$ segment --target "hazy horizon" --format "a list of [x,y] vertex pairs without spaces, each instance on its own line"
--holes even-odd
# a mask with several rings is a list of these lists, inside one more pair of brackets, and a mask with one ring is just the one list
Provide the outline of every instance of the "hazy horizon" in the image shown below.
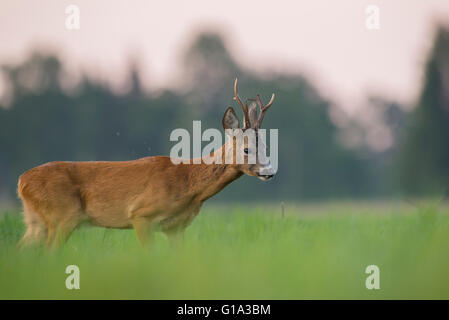
[[[152,90],[180,87],[182,78],[177,69],[180,64],[180,56],[200,31],[216,31],[224,36],[233,57],[247,69],[261,73],[280,72],[299,73],[308,77],[321,92],[349,112],[358,112],[368,96],[377,94],[404,104],[412,104],[419,92],[424,61],[433,41],[436,24],[449,22],[449,1],[363,1],[347,0],[336,3],[323,0],[311,2],[282,0],[271,6],[269,1],[250,1],[243,3],[233,0],[218,4],[202,0],[183,2],[171,2],[151,3],[139,0],[126,3],[112,3],[102,0],[56,1],[5,1],[0,4],[0,39],[2,46],[0,53],[0,64],[22,62],[34,48],[43,48],[60,56],[72,73],[86,72],[94,78],[105,79],[116,89],[125,83],[127,64],[132,56],[138,61],[145,88]],[[81,29],[69,31],[65,26],[65,8],[70,4],[79,5]],[[380,8],[380,30],[368,30],[365,25],[366,17],[365,9],[371,3]]]

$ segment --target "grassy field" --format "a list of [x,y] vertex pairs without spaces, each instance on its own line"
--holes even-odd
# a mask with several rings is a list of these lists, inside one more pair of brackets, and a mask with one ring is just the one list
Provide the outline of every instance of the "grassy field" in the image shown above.
[[[133,230],[116,230],[96,228],[83,228],[75,231],[65,246],[53,253],[38,247],[19,252],[15,245],[25,230],[19,212],[5,212],[0,215],[0,299],[172,299],[305,299],[327,298],[348,299],[449,298],[449,207],[425,205],[418,209],[405,205],[348,202],[338,204],[285,206],[285,217],[281,214],[279,206],[206,206],[187,231],[184,245],[179,248],[171,248],[163,234],[157,234],[154,245],[150,250],[140,248]],[[77,265],[80,269],[80,290],[68,290],[65,286],[66,276],[65,270],[68,265]],[[380,290],[367,290],[365,268],[373,264],[380,268]]]

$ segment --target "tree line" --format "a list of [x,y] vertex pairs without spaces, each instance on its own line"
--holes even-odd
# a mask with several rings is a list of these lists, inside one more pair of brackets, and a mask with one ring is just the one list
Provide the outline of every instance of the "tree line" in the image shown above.
[[18,176],[26,170],[42,163],[57,160],[83,161],[88,160],[129,160],[152,155],[168,155],[173,142],[169,141],[170,132],[176,128],[192,128],[192,120],[202,120],[202,128],[221,128],[221,120],[226,107],[233,105],[233,80],[239,76],[241,96],[252,97],[260,92],[267,100],[272,91],[276,93],[275,103],[264,119],[264,128],[279,128],[279,170],[275,179],[266,184],[248,176],[240,179],[218,196],[217,200],[302,200],[387,197],[398,195],[419,195],[441,194],[449,184],[449,32],[441,27],[428,58],[422,92],[412,112],[406,113],[396,104],[378,99],[383,106],[386,122],[394,135],[396,144],[386,152],[374,152],[363,145],[353,148],[343,147],[338,138],[341,128],[332,121],[330,110],[334,103],[321,96],[310,81],[301,75],[274,74],[269,77],[253,73],[240,66],[231,56],[221,38],[215,34],[201,34],[184,54],[182,74],[187,85],[183,92],[165,90],[156,94],[150,94],[142,89],[137,65],[130,63],[129,74],[129,91],[118,95],[108,86],[85,75],[73,90],[64,89],[64,67],[58,56],[34,52],[20,65],[4,65],[1,70],[7,83],[10,104],[0,107],[0,194],[14,199]]

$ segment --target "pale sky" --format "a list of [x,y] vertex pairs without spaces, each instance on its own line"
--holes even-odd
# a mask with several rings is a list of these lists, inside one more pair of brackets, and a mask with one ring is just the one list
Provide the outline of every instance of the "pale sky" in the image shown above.
[[[223,31],[230,46],[231,53],[247,68],[262,72],[279,71],[300,72],[311,77],[314,85],[323,93],[348,111],[356,111],[368,94],[376,93],[406,103],[412,103],[420,89],[423,62],[432,42],[436,21],[449,22],[449,0],[312,0],[241,1],[236,0],[216,1],[209,0],[169,1],[130,0],[126,1],[94,0],[3,0],[0,4],[0,64],[22,61],[30,49],[37,47],[52,48],[61,55],[72,71],[83,70],[96,77],[106,79],[118,88],[123,81],[128,57],[137,55],[141,63],[141,71],[147,86],[153,89],[175,86],[181,52],[191,43],[194,34],[203,29],[215,29]],[[66,16],[65,9],[68,4],[79,5],[81,30],[73,31],[67,30],[65,24]],[[370,3],[380,8],[380,30],[367,30],[365,23],[367,16],[365,9]]]

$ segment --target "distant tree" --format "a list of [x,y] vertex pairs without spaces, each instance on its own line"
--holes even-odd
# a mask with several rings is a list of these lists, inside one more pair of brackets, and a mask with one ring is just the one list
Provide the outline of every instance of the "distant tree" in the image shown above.
[[442,194],[449,186],[449,30],[440,28],[435,39],[434,45],[426,65],[423,89],[416,107],[410,116],[407,126],[405,140],[397,159],[398,174],[397,179],[402,190],[408,194],[423,195]]

